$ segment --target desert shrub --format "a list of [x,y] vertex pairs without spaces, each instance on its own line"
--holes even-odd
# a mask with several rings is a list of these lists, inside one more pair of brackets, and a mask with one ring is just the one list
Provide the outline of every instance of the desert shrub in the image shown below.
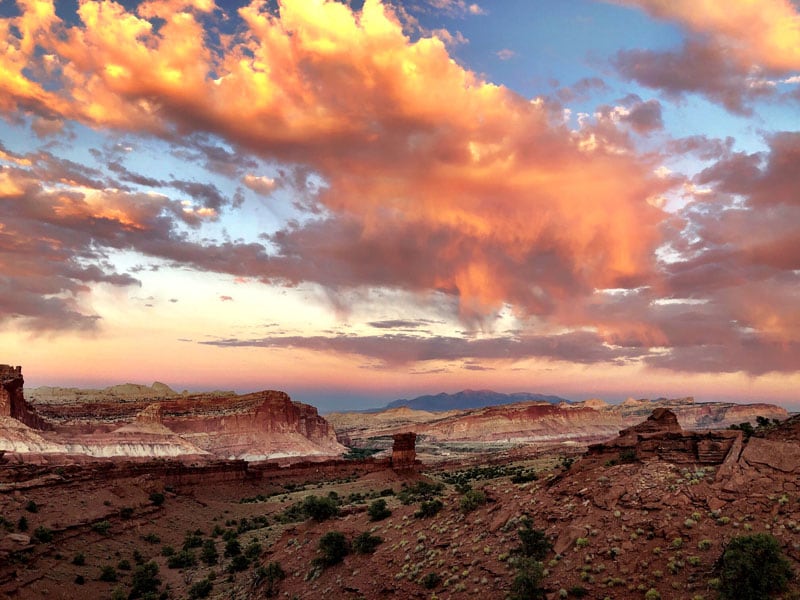
[[91,526],[92,531],[94,531],[103,535],[107,535],[111,527],[111,523],[107,520],[103,520],[95,523]]
[[443,504],[439,499],[434,499],[429,501],[423,501],[420,506],[420,508],[413,514],[417,518],[425,518],[434,516],[443,509]]
[[238,540],[233,539],[227,541],[225,546],[224,555],[226,557],[231,557],[236,556],[241,554],[241,546]]
[[28,524],[27,518],[25,516],[21,516],[18,521],[17,524],[17,529],[22,532],[27,531],[29,527]]
[[645,600],[661,600],[661,596],[659,592],[655,589],[654,588],[650,588],[645,594]]
[[430,483],[423,481],[418,481],[410,486],[404,487],[397,495],[398,499],[405,505],[420,501],[428,501],[441,494],[444,487],[442,483]]
[[530,482],[538,480],[538,475],[533,471],[526,472],[519,472],[511,476],[510,481],[515,484],[521,484]]
[[585,597],[588,593],[587,589],[582,586],[578,585],[569,589],[568,593],[570,597],[580,598]]
[[212,590],[213,586],[212,582],[205,578],[193,584],[188,591],[188,596],[190,600],[194,600],[208,597]]
[[278,562],[271,562],[265,567],[259,567],[256,571],[256,585],[260,585],[261,581],[265,583],[264,593],[267,598],[275,597],[278,593],[279,582],[285,578],[286,574]]
[[123,559],[117,564],[117,569],[123,571],[130,571],[132,567],[131,568],[131,563],[127,559]]
[[324,567],[328,567],[337,564],[342,561],[349,552],[349,546],[343,533],[336,531],[331,531],[321,536],[318,547],[318,555],[313,561],[315,565],[320,565]]
[[74,583],[78,585],[84,585],[85,583],[85,578],[84,576],[79,574],[75,578]]
[[312,495],[305,498],[303,502],[303,511],[308,517],[318,522],[324,521],[338,515],[339,511],[338,503],[335,497],[330,496],[326,497],[319,497]]
[[783,554],[778,541],[772,535],[760,533],[751,535],[735,537],[727,545],[720,559],[719,565],[720,573],[720,597],[724,600],[732,600],[746,597],[750,600],[765,600],[785,590],[793,575],[790,564]]
[[204,543],[201,551],[200,558],[203,563],[210,566],[217,564],[219,558],[215,543],[212,539],[207,539]]
[[132,577],[132,587],[128,598],[132,600],[142,597],[153,595],[158,589],[161,583],[158,577],[159,568],[156,562],[150,560],[150,562],[137,566],[134,571]]
[[421,583],[423,587],[430,590],[435,589],[441,582],[441,576],[434,572],[430,572],[421,579]]
[[80,552],[76,554],[75,555],[72,560],[72,564],[77,566],[81,566],[85,565],[85,557],[84,553]]
[[371,503],[368,508],[368,513],[371,521],[379,521],[389,517],[393,512],[388,508],[386,502],[383,498],[379,498]]
[[165,495],[160,492],[153,492],[149,494],[149,499],[154,505],[159,506],[163,504],[165,500]]
[[167,558],[167,566],[171,569],[180,569],[195,566],[197,562],[195,554],[188,550],[181,550],[181,551]]
[[534,529],[531,520],[524,516],[521,520],[521,526],[518,530],[518,534],[521,544],[516,550],[521,556],[532,558],[538,561],[542,561],[552,549],[552,542],[542,530]]
[[33,500],[29,500],[25,506],[25,510],[31,513],[37,513],[38,511],[38,505]]
[[120,509],[119,514],[121,518],[126,520],[131,518],[133,514],[134,510],[132,507],[124,507]]
[[544,577],[544,568],[541,562],[529,557],[524,557],[519,562],[516,575],[512,583],[511,589],[510,600],[546,600],[545,590],[542,586],[542,582]]
[[53,537],[53,533],[52,530],[44,526],[38,526],[34,532],[33,537],[38,541],[46,543],[52,541]]
[[144,557],[141,552],[137,549],[134,549],[133,554],[132,552],[132,557],[136,565],[140,565],[144,564]]
[[151,532],[143,536],[142,537],[143,540],[147,542],[153,544],[157,544],[161,542],[160,537],[156,534]]
[[98,580],[106,582],[116,582],[118,577],[116,569],[110,565],[106,565],[101,568],[101,571]]
[[391,488],[386,488],[381,490],[380,489],[379,496],[382,497],[394,496],[395,494],[394,490]]
[[246,570],[250,565],[250,561],[245,555],[240,554],[233,557],[228,567],[228,571],[232,573],[239,572]]
[[193,548],[200,548],[203,544],[203,538],[199,535],[190,532],[186,534],[183,544],[183,549],[187,550]]
[[619,463],[630,463],[638,461],[635,448],[628,448],[623,450],[619,452],[618,459]]
[[256,541],[252,541],[244,550],[244,555],[249,559],[256,559],[260,556],[262,549],[261,544]]
[[480,506],[486,504],[487,500],[485,493],[480,490],[468,490],[462,497],[460,501],[460,508],[463,513],[468,513],[476,509]]
[[353,549],[356,553],[363,554],[370,554],[374,552],[378,545],[380,545],[383,541],[382,537],[372,535],[368,532],[363,532],[355,537],[352,544]]
[[174,555],[175,554],[175,550],[172,546],[168,545],[163,545],[161,551],[161,555],[165,557],[169,557]]

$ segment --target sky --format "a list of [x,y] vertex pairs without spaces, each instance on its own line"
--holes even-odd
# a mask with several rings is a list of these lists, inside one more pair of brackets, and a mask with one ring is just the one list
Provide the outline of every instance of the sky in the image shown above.
[[230,1],[199,0],[97,1],[0,0],[0,362],[22,365],[27,385],[99,386],[160,380],[177,389],[280,389],[325,411],[374,407],[396,398],[465,389],[551,393],[572,399],[695,396],[698,400],[767,401],[800,410],[800,8],[792,0],[498,0]]

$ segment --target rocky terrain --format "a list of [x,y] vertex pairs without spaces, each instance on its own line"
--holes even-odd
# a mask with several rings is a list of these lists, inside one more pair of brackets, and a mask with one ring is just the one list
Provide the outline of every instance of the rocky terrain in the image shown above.
[[[421,465],[413,462],[413,436],[398,436],[396,450],[404,468],[394,471],[390,462],[339,461],[284,468],[243,466],[85,465],[62,468],[11,465],[0,472],[0,594],[13,598],[144,598],[143,588],[165,598],[346,598],[514,598],[514,580],[529,566],[538,574],[532,579],[545,598],[701,600],[716,598],[723,582],[718,560],[732,540],[755,533],[770,534],[796,573],[800,567],[800,418],[759,427],[751,438],[746,431],[685,431],[672,411],[659,408],[649,418],[594,446],[575,462],[556,451],[545,456],[521,453],[476,457],[472,465]],[[541,563],[525,563],[526,539],[542,552]],[[794,579],[780,598],[796,598],[800,588]]]
[[335,429],[340,440],[351,446],[382,448],[388,447],[389,436],[397,432],[411,430],[420,436],[418,443],[431,457],[452,454],[454,448],[470,444],[477,449],[506,448],[521,444],[535,443],[544,445],[564,442],[583,445],[615,435],[618,431],[644,419],[656,408],[668,408],[674,411],[682,427],[686,429],[722,429],[745,422],[755,423],[758,417],[782,420],[788,416],[784,408],[767,404],[695,403],[693,399],[628,400],[616,406],[597,400],[574,403],[525,402],[477,409],[438,412],[418,411],[408,408],[395,408],[373,413],[332,413],[325,416]]
[[500,393],[490,390],[464,390],[453,394],[443,393],[432,395],[425,395],[410,399],[401,399],[390,402],[385,409],[408,408],[416,410],[438,411],[471,409],[533,401],[557,404],[571,402],[559,396],[525,392],[515,393]]
[[84,390],[65,390],[61,388],[48,388],[51,397],[58,397],[60,401],[46,402],[47,394],[34,394],[35,402],[28,402],[24,397],[22,373],[19,368],[0,366],[0,450],[25,456],[24,461],[80,460],[80,456],[141,458],[178,457],[188,461],[219,459],[265,460],[269,459],[337,456],[346,450],[336,440],[333,429],[314,407],[293,401],[284,392],[266,391],[242,395],[219,392],[197,395],[177,394],[163,384],[147,387],[128,384],[102,390],[99,397],[86,395]]

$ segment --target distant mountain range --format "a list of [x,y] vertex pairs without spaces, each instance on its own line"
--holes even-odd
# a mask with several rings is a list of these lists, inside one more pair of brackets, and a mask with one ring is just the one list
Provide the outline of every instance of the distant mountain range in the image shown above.
[[401,399],[393,401],[386,405],[385,409],[389,409],[406,407],[412,409],[430,411],[442,411],[472,409],[531,401],[542,401],[554,404],[573,402],[559,396],[525,392],[506,394],[488,390],[464,390],[454,394],[442,393],[434,395],[425,395],[410,399]]

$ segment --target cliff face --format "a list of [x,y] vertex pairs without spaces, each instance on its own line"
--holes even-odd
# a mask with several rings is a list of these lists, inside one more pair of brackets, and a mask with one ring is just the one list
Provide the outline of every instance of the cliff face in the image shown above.
[[[250,394],[224,396],[220,394],[164,397],[162,389],[156,402],[131,395],[123,402],[73,402],[29,405],[22,396],[21,372],[17,371],[20,383],[15,383],[11,393],[4,384],[4,396],[0,396],[0,449],[15,452],[62,452],[100,457],[118,456],[153,457],[157,456],[262,460],[273,458],[315,456],[336,456],[346,450],[337,442],[333,428],[317,412],[316,408],[291,400],[287,394],[277,391],[266,391]],[[13,392],[15,400],[1,402]],[[14,421],[12,426],[3,415]]]
[[429,440],[444,442],[464,441],[487,442],[524,442],[595,441],[616,436],[618,431],[642,421],[656,408],[670,409],[675,414],[679,428],[690,430],[721,429],[746,421],[755,422],[757,416],[781,420],[788,416],[784,408],[766,404],[696,403],[691,397],[674,400],[631,400],[619,405],[610,405],[595,400],[577,404],[523,403],[444,413],[433,413],[407,409],[386,411],[379,413],[343,413],[327,415],[341,439],[348,439],[355,443],[365,443],[369,438],[382,437],[405,431],[413,431]]

